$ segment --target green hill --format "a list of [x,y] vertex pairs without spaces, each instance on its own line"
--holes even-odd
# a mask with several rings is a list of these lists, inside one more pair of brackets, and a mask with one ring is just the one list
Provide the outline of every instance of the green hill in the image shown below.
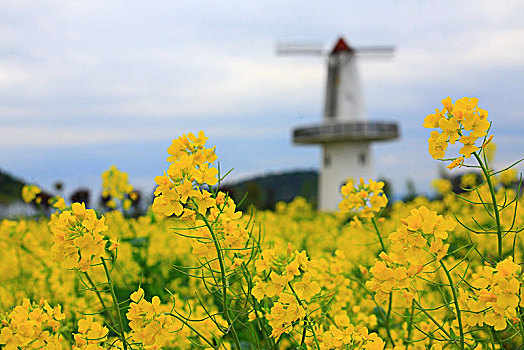
[[21,180],[16,178],[0,169],[0,204],[6,204],[17,201],[21,200],[21,193],[22,187],[26,184]]
[[246,180],[230,183],[225,183],[220,189],[229,192],[237,204],[246,196],[246,192],[248,195],[243,203],[242,207],[253,205],[260,209],[273,209],[276,203],[280,201],[290,202],[298,195],[302,196],[309,202],[316,206],[317,199],[318,173],[316,170],[299,170],[282,173],[270,174],[251,178]]

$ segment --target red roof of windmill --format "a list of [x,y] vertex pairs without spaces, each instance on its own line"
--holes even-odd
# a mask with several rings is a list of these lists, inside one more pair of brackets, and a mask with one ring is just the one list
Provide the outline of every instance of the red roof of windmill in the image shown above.
[[332,54],[338,53],[341,52],[348,52],[353,53],[354,51],[353,49],[349,47],[349,45],[345,42],[343,38],[339,38],[339,39],[336,44],[331,53]]

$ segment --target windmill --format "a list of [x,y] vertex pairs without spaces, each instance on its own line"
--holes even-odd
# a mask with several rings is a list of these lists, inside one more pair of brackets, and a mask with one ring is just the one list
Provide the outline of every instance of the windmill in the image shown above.
[[366,180],[375,176],[370,149],[371,142],[389,140],[398,138],[399,132],[398,124],[394,122],[368,121],[365,107],[356,63],[357,57],[370,57],[375,58],[392,56],[394,49],[389,46],[382,46],[350,47],[343,38],[339,38],[332,50],[328,53],[315,44],[278,44],[277,49],[277,55],[310,55],[327,57],[327,78],[323,121],[317,124],[297,127],[293,131],[293,142],[297,144],[320,144],[322,148],[322,159],[318,190],[318,210],[333,211],[338,209],[338,204],[341,200],[340,188],[350,176],[356,179],[362,177]]

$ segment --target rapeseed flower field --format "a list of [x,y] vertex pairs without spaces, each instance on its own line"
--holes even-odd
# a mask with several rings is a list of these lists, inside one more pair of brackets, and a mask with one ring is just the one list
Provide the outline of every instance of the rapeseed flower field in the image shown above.
[[[49,217],[0,221],[0,347],[4,349],[285,349],[462,349],[519,349],[524,343],[524,309],[522,263],[524,215],[520,207],[524,202],[514,165],[500,170],[491,169],[493,141],[487,111],[479,108],[477,98],[463,98],[454,102],[449,98],[442,100],[443,107],[425,117],[424,126],[431,129],[427,150],[433,158],[446,162],[450,170],[463,166],[480,171],[480,176],[463,175],[460,193],[453,193],[450,181],[441,178],[434,183],[442,196],[434,201],[421,197],[407,203],[388,203],[381,181],[350,179],[341,189],[339,213],[318,213],[301,197],[290,203],[279,203],[274,211],[241,212],[228,194],[219,189],[225,176],[215,164],[218,158],[203,131],[177,137],[167,149],[169,166],[156,177],[155,199],[147,214],[133,219],[125,215],[134,198],[127,174],[112,166],[101,176],[110,211],[100,213],[80,203],[67,203],[58,195],[50,200],[56,211]],[[37,186],[27,186],[21,194],[26,202],[41,201]]]

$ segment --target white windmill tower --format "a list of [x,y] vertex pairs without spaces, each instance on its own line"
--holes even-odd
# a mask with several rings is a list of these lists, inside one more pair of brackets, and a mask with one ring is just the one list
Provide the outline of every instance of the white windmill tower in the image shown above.
[[[373,47],[351,48],[341,37],[328,56],[328,66],[324,115],[322,122],[318,124],[298,127],[293,130],[293,142],[297,144],[320,144],[322,148],[322,164],[319,178],[318,191],[318,210],[333,211],[338,209],[338,205],[341,200],[340,188],[349,177],[358,178],[363,177],[366,181],[370,178],[374,178],[375,174],[370,149],[371,142],[394,139],[399,136],[398,124],[394,122],[368,121],[360,84],[356,62],[357,56],[374,56],[386,54],[392,55],[393,47]],[[322,51],[313,47],[280,45],[277,50],[277,54],[317,54],[324,55]]]

